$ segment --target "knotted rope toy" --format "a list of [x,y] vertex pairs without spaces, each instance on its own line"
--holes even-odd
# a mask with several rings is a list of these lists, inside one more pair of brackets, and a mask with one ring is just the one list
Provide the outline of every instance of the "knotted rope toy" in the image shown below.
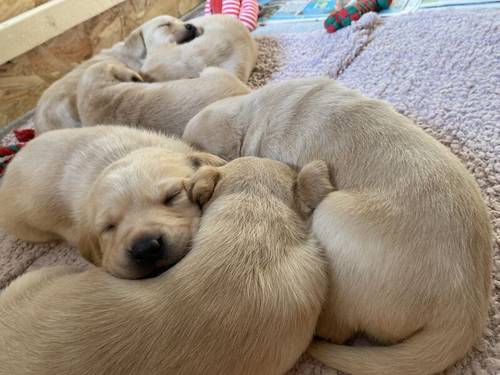
[[16,139],[15,143],[4,147],[0,147],[0,178],[6,170],[7,165],[25,144],[29,141],[34,138],[35,134],[33,129],[16,129],[13,131]]
[[342,28],[351,24],[351,22],[360,19],[360,16],[371,11],[378,11],[389,8],[393,0],[356,0],[354,4],[348,6],[338,11],[335,11],[329,14],[324,23],[324,26],[327,32],[333,33]]

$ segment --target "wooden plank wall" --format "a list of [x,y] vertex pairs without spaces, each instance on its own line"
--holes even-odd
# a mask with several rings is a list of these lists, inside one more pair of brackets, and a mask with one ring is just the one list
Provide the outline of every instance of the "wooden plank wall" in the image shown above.
[[[186,13],[198,5],[201,0],[128,0],[70,29],[65,32],[28,52],[0,66],[0,128],[4,126],[34,108],[41,93],[54,81],[61,77],[79,63],[84,60],[89,58],[101,49],[106,48],[125,37],[132,30],[147,20],[161,14],[167,14],[178,16]],[[48,1],[40,0],[28,1],[8,0],[4,3],[23,3],[27,6]]]
[[0,0],[0,22],[7,20],[26,11],[34,8],[39,5],[46,3],[51,0]]

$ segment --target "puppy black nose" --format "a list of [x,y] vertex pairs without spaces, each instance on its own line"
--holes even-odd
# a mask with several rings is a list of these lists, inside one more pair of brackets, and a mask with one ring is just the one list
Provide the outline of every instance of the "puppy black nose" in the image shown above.
[[188,32],[192,33],[196,33],[196,29],[197,30],[195,26],[191,24],[187,23],[189,24],[185,24],[185,28]]
[[131,258],[132,258],[139,263],[144,263],[153,262],[163,258],[165,250],[163,242],[161,237],[148,236],[139,239],[135,241],[129,251]]

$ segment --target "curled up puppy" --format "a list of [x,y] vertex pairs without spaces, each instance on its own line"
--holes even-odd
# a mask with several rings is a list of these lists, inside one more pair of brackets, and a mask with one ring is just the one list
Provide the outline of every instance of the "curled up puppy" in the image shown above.
[[204,68],[211,66],[220,67],[232,73],[242,81],[246,83],[255,66],[257,57],[257,46],[248,29],[236,17],[228,15],[211,15],[191,19],[190,23],[198,29],[201,34],[191,42],[180,45],[166,44],[150,53],[144,61],[141,71],[150,81],[162,81],[197,77]]
[[189,201],[182,187],[183,179],[190,176],[199,166],[204,164],[223,165],[222,159],[209,154],[196,152],[182,141],[146,131],[114,126],[99,126],[90,128],[66,129],[49,132],[36,138],[25,146],[8,166],[0,188],[1,226],[21,239],[37,242],[64,240],[79,247],[81,254],[88,260],[116,276],[124,278],[144,278],[162,271],[179,261],[189,249],[192,237],[198,226],[200,215],[199,207]]
[[0,375],[38,374],[107,375],[137,374],[143,375],[281,375],[291,368],[310,343],[327,288],[326,267],[322,251],[311,237],[307,220],[316,206],[332,189],[325,163],[316,161],[307,165],[298,173],[283,163],[257,158],[240,158],[221,167],[203,166],[192,177],[184,178],[185,194],[204,210],[199,230],[194,236],[192,250],[174,267],[157,277],[141,281],[119,280],[97,269],[77,272],[68,267],[47,268],[26,274],[11,284],[0,296]]
[[[192,119],[186,128],[184,139],[227,160],[248,155],[271,158],[300,167],[318,158],[328,163],[337,190],[328,195],[313,213],[312,230],[326,251],[329,262],[330,289],[328,298],[318,322],[317,335],[331,342],[317,340],[309,350],[312,355],[332,367],[355,375],[415,375],[432,374],[443,370],[466,355],[482,332],[487,322],[491,280],[491,231],[488,214],[477,183],[458,159],[446,148],[385,102],[366,97],[329,79],[302,79],[272,84],[241,97],[224,99],[209,106]],[[344,346],[356,334],[365,334],[386,346]]]
[[250,92],[249,88],[231,73],[219,68],[211,67],[204,69],[197,78],[154,83],[145,83],[139,73],[120,63],[101,62],[89,67],[83,75],[78,85],[77,96],[78,111],[80,115],[83,126],[89,126],[101,124],[120,124],[156,130],[165,134],[181,136],[188,121],[201,110],[211,103],[227,97],[246,94]]
[[[105,61],[125,64],[133,69],[140,69],[146,57],[161,46],[169,44],[182,44],[190,41],[200,35],[200,30],[190,23],[185,23],[180,19],[166,15],[162,15],[149,20],[135,30],[123,41],[117,43],[110,48],[103,50],[93,57],[79,65],[64,76],[50,85],[39,99],[35,113],[35,129],[38,134],[51,130],[57,129],[78,127],[81,125],[76,102],[76,92],[78,83],[82,75],[88,67],[98,62]],[[155,56],[158,65],[161,66],[162,52],[157,52]]]

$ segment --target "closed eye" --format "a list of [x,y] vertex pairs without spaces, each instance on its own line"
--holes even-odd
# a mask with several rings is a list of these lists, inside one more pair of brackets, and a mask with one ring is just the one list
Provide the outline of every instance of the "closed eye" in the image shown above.
[[171,22],[167,22],[167,23],[159,25],[159,27],[171,27],[172,23]]
[[164,205],[169,206],[173,204],[178,197],[180,197],[181,190],[179,190],[172,193],[166,194],[168,195],[164,198],[163,203]]
[[114,224],[108,224],[103,228],[102,233],[107,233],[113,231],[116,227],[116,225]]

